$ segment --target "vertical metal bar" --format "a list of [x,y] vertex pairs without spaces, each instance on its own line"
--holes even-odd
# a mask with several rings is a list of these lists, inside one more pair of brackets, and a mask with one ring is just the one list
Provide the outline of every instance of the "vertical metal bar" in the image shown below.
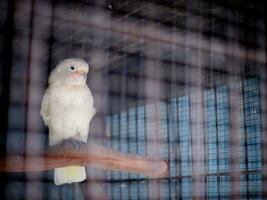
[[238,105],[236,101],[238,99],[237,96],[236,85],[239,83],[234,79],[236,79],[234,74],[230,74],[231,77],[229,81],[230,84],[229,89],[229,96],[230,116],[230,145],[231,143],[230,150],[230,162],[231,160],[230,166],[230,170],[231,190],[231,199],[235,199],[238,198],[239,194],[239,179],[238,162],[239,158],[236,154],[237,151],[238,153],[238,139],[237,134],[238,136],[237,117],[237,109]]
[[[171,48],[172,48],[171,62],[171,66],[170,82],[171,80],[169,99],[167,102],[167,122],[168,132],[167,137],[168,149],[168,153],[169,173],[168,183],[169,185],[169,198],[172,198],[172,183],[173,178],[171,172],[171,167],[173,167],[170,163],[175,162],[176,158],[175,138],[175,133],[174,126],[175,120],[174,113],[178,113],[176,112],[178,111],[173,109],[173,103],[177,104],[176,103],[173,99],[177,99],[177,95],[176,88],[177,90],[176,81],[177,76],[176,73],[176,67],[174,63],[175,55],[175,47],[172,42]],[[174,198],[177,198],[177,191],[175,186],[175,194]],[[175,29],[173,25],[172,29],[174,33]],[[175,23],[174,20],[174,15],[173,18],[173,23]],[[171,140],[170,138],[170,134],[172,134]],[[177,108],[176,104],[174,108]],[[175,166],[175,172],[176,170],[176,164]],[[172,40],[174,39],[172,36]],[[170,127],[172,124],[172,128]],[[177,174],[173,175],[176,176]],[[172,132],[170,130],[171,128]]]
[[[110,82],[110,52],[108,51],[104,56],[106,57],[106,61],[103,66],[103,68],[105,72],[105,76],[104,78],[107,84],[106,85],[106,102],[107,106],[106,111],[110,116],[110,117],[113,115],[111,115],[109,102],[111,98],[110,99],[111,91],[109,84]],[[110,184],[106,184],[105,182],[105,188],[108,188],[109,186],[111,193],[111,199],[113,195],[112,194],[113,189],[111,185],[111,182],[108,183]],[[110,29],[108,29],[105,35],[106,38],[110,39],[111,32]],[[106,20],[109,27],[110,25],[111,27],[111,23],[110,21],[111,17],[109,16],[108,20]],[[108,143],[112,144],[112,139],[110,136]],[[110,124],[112,125],[112,118]],[[111,174],[113,173],[109,172],[111,176],[113,175]],[[110,133],[112,137],[112,132],[110,132]],[[112,130],[111,128],[110,126],[110,130]],[[113,145],[109,145],[111,146]],[[88,185],[87,186],[88,188]],[[90,185],[89,186],[90,188]],[[107,195],[108,197],[108,194]]]
[[[265,50],[264,48],[265,54],[265,62],[262,66],[261,65],[259,70],[260,80],[260,106],[261,126],[262,146],[262,197],[263,199],[267,199],[267,133],[266,135],[267,129],[267,122],[266,124],[267,118],[267,69],[267,62],[266,64],[267,59],[266,55],[267,49],[267,40],[265,36]],[[264,29],[265,27],[265,35],[266,37],[266,32],[267,22],[265,19]],[[266,14],[265,12],[265,16],[266,18]]]
[[[145,74],[145,66],[146,60],[145,56],[146,42],[144,37],[144,33],[142,33],[140,38],[141,48],[140,53],[141,51],[142,61],[142,69],[140,69],[141,74],[140,72],[139,76],[142,76],[142,94],[143,96],[142,103],[144,107],[144,128],[144,151],[146,152],[143,152],[146,156],[148,151],[147,148],[147,139],[146,117],[146,97],[145,84],[146,79]],[[144,197],[148,198],[148,182],[146,179],[143,183],[145,184],[142,186],[146,188],[146,192],[144,195]],[[143,5],[140,11],[142,14],[144,17],[146,12],[146,5],[147,4]],[[145,23],[145,18],[143,17],[140,20],[140,26],[144,25]],[[142,32],[145,29],[141,29]],[[141,82],[140,80],[139,84]]]
[[[124,63],[121,69],[120,79],[121,81],[120,100],[120,110],[118,111],[120,117],[122,110],[126,112],[127,132],[126,143],[127,141],[127,152],[129,152],[130,148],[130,135],[129,137],[130,131],[130,114],[129,110],[128,103],[129,100],[127,95],[128,91],[127,89],[128,87],[127,81],[128,76],[127,55],[125,52],[122,56],[122,62]],[[131,182],[129,182],[130,176],[130,174],[128,174],[127,177],[127,182],[128,198],[131,199],[131,192],[130,185],[131,187]],[[126,49],[127,49],[127,36],[125,33],[122,37],[123,42],[122,40],[123,48]],[[119,149],[122,150],[122,142],[126,142],[120,139],[122,138],[121,131],[119,131],[119,132]],[[120,198],[124,197],[123,196],[122,194],[122,190],[120,187]],[[122,175],[120,172],[120,180],[122,180]],[[126,29],[127,26],[123,26],[123,29]],[[120,118],[119,121],[120,123],[121,121],[121,116]],[[123,20],[127,21],[127,18]],[[121,127],[121,124],[118,126]]]
[[239,68],[236,64],[235,58],[233,58],[233,63],[229,63],[228,69],[229,77],[229,100],[230,122],[230,162],[231,160],[230,167],[230,172],[231,194],[231,199],[238,199],[240,194],[239,187],[240,172],[239,169],[239,155],[235,152],[238,152],[239,144],[239,140],[238,136],[239,132],[238,117],[239,119],[238,112],[238,92],[239,94],[238,89],[237,87],[239,82],[238,75]]
[[[190,151],[188,154],[189,157],[188,160],[189,163],[188,176],[190,179],[187,180],[191,180],[190,187],[190,193],[191,193],[189,197],[192,198],[192,182],[193,178],[192,173],[192,167],[193,163],[192,161],[192,157],[190,157],[190,154],[192,154],[192,146],[191,121],[191,117],[190,112],[191,108],[190,97],[191,83],[190,76],[191,74],[190,69],[190,65],[191,64],[187,65],[190,55],[190,49],[188,45],[189,35],[190,30],[189,29],[189,24],[190,20],[188,15],[190,14],[190,9],[189,4],[187,1],[185,4],[185,14],[186,12],[185,19],[185,28],[184,37],[185,39],[183,44],[185,48],[184,51],[185,56],[184,57],[184,78],[185,92],[188,97],[188,106],[189,118],[188,135],[189,141],[187,142],[189,146],[188,149]],[[183,184],[186,179],[184,178],[184,174],[182,174],[183,170],[182,166],[182,162],[186,162],[182,160],[182,156],[183,157],[181,148],[180,146],[180,151],[179,160],[181,177],[180,184],[180,191],[184,190],[183,189]],[[180,136],[184,134],[179,132],[179,141],[179,145],[181,145],[181,138]],[[179,196],[183,198],[183,193],[182,192]],[[179,108],[178,106],[178,111],[181,112]]]
[[[48,63],[46,83],[48,83],[48,73],[49,75],[52,69],[53,61],[53,53],[54,35],[54,29],[55,15],[56,11],[55,4],[55,0],[51,0],[50,6],[51,14],[49,27],[50,26],[49,30],[49,34],[48,51],[48,58],[47,65]],[[49,194],[49,189],[51,188],[49,182],[49,171],[45,172],[44,186],[44,190],[45,194]],[[46,144],[48,144],[48,138],[46,141]],[[57,191],[58,194],[58,190],[54,190]]]
[[[139,154],[141,153],[139,149],[139,142],[140,140],[138,130],[139,132],[139,119],[140,117],[138,111],[140,107],[144,102],[142,98],[142,94],[140,90],[140,89],[143,85],[142,86],[141,68],[138,68],[138,74],[136,79],[140,79],[136,81],[134,81],[138,83],[135,91],[136,97],[137,97],[135,101],[136,101],[135,107],[137,108],[135,110],[136,114],[136,119],[135,117],[136,123],[136,141],[135,139],[136,144],[136,148],[137,154]],[[141,182],[139,181],[140,177],[140,175],[137,175],[137,180],[138,178],[137,185],[137,198],[139,199],[141,198],[140,193],[140,188]],[[139,57],[139,65],[143,66],[142,65],[143,60],[140,54]],[[141,103],[140,105],[140,101],[141,99]]]
[[[188,95],[188,101],[189,119],[189,143],[188,141],[189,147],[189,152],[190,150],[189,156],[192,155],[189,158],[190,168],[189,177],[191,177],[191,185],[190,183],[191,191],[191,198],[193,199],[197,198],[195,196],[195,186],[193,186],[193,182],[195,181],[195,177],[193,173],[193,166],[195,165],[195,161],[193,159],[193,141],[192,136],[193,138],[192,129],[193,125],[192,120],[192,116],[191,112],[193,109],[191,95],[191,91],[190,91]],[[192,90],[191,89],[192,85],[189,85],[190,89],[188,90]],[[190,82],[188,83],[191,84]]]
[[[173,157],[172,157],[169,152],[169,162],[170,164],[172,159],[173,160],[175,167],[175,178],[171,177],[170,178],[171,181],[174,180],[175,192],[174,198],[176,198],[177,199],[181,192],[181,178],[177,178],[181,173],[181,168],[180,149],[179,139],[180,135],[179,130],[179,126],[178,113],[179,113],[178,106],[178,91],[177,82],[183,80],[178,80],[178,67],[175,62],[177,47],[174,43],[175,43],[175,36],[176,28],[177,24],[176,15],[174,12],[172,22],[173,23],[172,30],[173,34],[171,40],[172,38],[171,51],[172,49],[171,64],[171,82],[170,97],[176,101],[171,100],[171,104],[175,104],[170,106],[169,107],[169,112],[168,117],[171,113],[172,118],[173,130],[173,136],[172,137],[173,141],[170,140],[170,137],[168,133],[168,143],[172,143],[172,150],[174,153]],[[174,106],[177,110],[173,110],[172,106]],[[173,6],[176,6],[174,1]],[[176,118],[174,118],[174,115],[176,115]],[[171,166],[169,165],[169,167],[173,167]],[[169,169],[170,173],[171,169]],[[171,149],[168,150],[171,151]],[[177,131],[177,136],[176,134]]]
[[[242,112],[243,110],[242,116],[243,114],[243,119],[242,123],[244,127],[243,129],[244,133],[242,133],[244,138],[244,144],[245,148],[244,148],[245,166],[245,171],[248,172],[248,145],[247,138],[248,140],[247,133],[247,123],[246,114],[247,110],[246,105],[245,98],[244,81],[246,81],[241,79],[240,82],[241,86],[241,90],[240,99],[243,105],[242,104],[243,109]],[[248,200],[249,196],[249,189],[248,185],[249,185],[248,173],[246,173],[245,175],[244,173],[246,185],[246,197]]]
[[[122,144],[121,133],[121,110],[117,112],[118,116],[118,137],[116,139],[118,143],[118,147],[119,151],[122,151],[122,147],[121,142]],[[119,180],[118,184],[119,184],[119,182],[121,187],[121,182],[122,176],[121,172],[117,172],[115,173],[119,173]],[[122,195],[121,188],[120,186],[120,192],[119,196],[120,194],[120,199],[122,199]],[[124,93],[121,93],[121,98],[123,94]]]
[[[124,67],[123,72],[123,77],[122,77],[124,88],[125,86],[124,94],[125,102],[122,103],[124,103],[127,119],[127,152],[130,152],[130,144],[131,140],[130,133],[131,133],[130,126],[130,115],[129,100],[127,94],[127,81],[128,71],[127,66],[122,66]],[[132,199],[132,196],[131,185],[135,183],[133,182],[128,181],[131,179],[131,175],[132,174],[128,173],[127,177],[128,183],[127,181],[128,189],[128,198],[131,199]],[[124,61],[128,60],[127,59],[127,55],[124,55]],[[124,39],[126,39],[126,36],[124,36]],[[128,43],[124,44],[127,45],[127,44]],[[127,63],[126,61],[125,63]]]
[[[203,155],[204,161],[204,175],[205,177],[204,182],[205,180],[204,189],[204,197],[205,199],[208,198],[208,176],[209,178],[208,173],[209,171],[207,166],[208,162],[208,152],[207,147],[208,149],[208,143],[206,139],[207,136],[206,123],[207,120],[205,114],[205,107],[206,109],[205,103],[206,103],[204,98],[203,103],[204,107],[203,108],[204,112],[203,123],[203,131],[204,135],[203,139],[204,145],[204,157]],[[208,49],[209,47],[209,56],[207,56],[209,60],[207,61],[209,69],[206,72],[204,67],[204,78],[206,76],[205,72],[206,73],[209,75],[208,73],[212,73],[212,49],[211,51],[212,45],[212,38],[210,38],[209,44]],[[213,10],[213,6],[212,2],[208,2],[210,6],[210,13],[207,14],[209,14],[208,21],[211,28],[213,25],[213,19],[211,13],[212,8]],[[207,83],[207,86],[205,85],[207,81],[204,80],[204,89],[209,88],[209,83]],[[211,84],[213,84],[212,82]],[[212,81],[212,78],[211,79]]]
[[[33,48],[35,29],[36,29],[35,24],[36,8],[36,4],[35,0],[31,0],[30,5],[30,13],[29,28],[28,43],[26,67],[25,88],[25,93],[24,106],[25,110],[24,117],[24,134],[26,135],[25,148],[25,155],[30,154],[31,154],[33,149],[32,148],[30,144],[32,135],[31,130],[32,132],[31,127],[29,119],[31,113],[32,105],[30,105],[31,101],[31,93],[32,79],[31,81],[33,74],[31,73],[32,71],[32,64],[34,55],[33,52]],[[29,173],[26,173],[26,179],[25,198],[27,199],[32,198],[36,198],[39,196],[38,191],[35,190],[38,188],[33,188],[33,184],[32,183],[34,180],[29,179]],[[27,161],[27,156],[24,158],[26,163]],[[37,186],[37,184],[34,185]]]
[[[179,121],[179,113],[178,100],[178,96],[177,96],[175,101],[177,109],[176,111],[177,115],[177,123],[176,121],[177,127],[177,136],[175,137],[176,139],[174,141],[174,145],[175,145],[179,146],[177,148],[178,152],[176,152],[176,147],[175,150],[175,164],[178,163],[178,168],[176,164],[176,177],[181,176],[181,153],[180,138]],[[177,182],[178,186],[178,194],[176,191],[176,198],[181,197],[181,193],[182,189],[181,187],[182,183],[182,178],[180,177]]]
[[[196,52],[189,52],[188,56],[192,57],[191,53],[194,53],[196,58],[194,59],[191,58],[186,61],[196,67],[191,67],[190,72],[191,79],[190,80],[191,85],[190,92],[190,116],[191,126],[192,156],[192,198],[195,199],[204,198],[205,186],[203,177],[204,169],[204,163],[203,165],[204,157],[204,138],[203,126],[204,120],[203,109],[204,105],[203,100],[203,85],[202,70],[203,72],[202,65],[202,53],[200,49],[202,44],[201,42],[202,38],[201,34],[202,33],[198,32],[196,38],[198,42],[197,46],[200,48]],[[202,6],[200,2],[195,2],[197,3],[198,13],[199,13]],[[198,15],[197,21],[200,22],[200,15]],[[199,26],[199,31],[202,28]]]
[[28,126],[28,118],[29,100],[30,93],[31,75],[32,53],[33,45],[34,27],[35,9],[35,0],[31,0],[31,9],[30,13],[29,32],[28,41],[27,58],[26,75],[27,75],[26,80],[26,93],[24,103],[25,110],[24,117],[25,121],[24,126],[24,131],[26,135],[28,132],[29,127]]
[[[11,74],[13,59],[13,48],[14,28],[14,24],[15,6],[16,2],[15,0],[11,0],[7,2],[8,6],[8,9],[5,23],[4,42],[4,48],[2,61],[1,74],[1,82],[2,80],[1,89],[1,113],[0,117],[1,121],[0,126],[1,128],[1,152],[5,152],[5,148],[6,134],[8,130],[8,121],[9,115],[8,111],[10,98],[10,86]],[[3,141],[4,144],[2,144]]]
[[[265,39],[264,37],[265,42],[264,46],[265,46],[264,50],[265,54],[265,62],[261,68],[260,73],[261,78],[260,79],[260,89],[261,99],[260,97],[261,103],[261,126],[262,138],[262,142],[263,150],[262,148],[263,160],[263,167],[262,172],[263,176],[262,181],[263,194],[262,195],[263,199],[267,199],[267,134],[266,136],[267,128],[267,122],[266,124],[267,118],[267,93],[266,95],[267,87],[267,61],[267,55],[266,57],[267,49],[267,20],[265,20],[264,23],[263,27],[265,31]],[[264,12],[264,18],[266,19],[267,15],[267,12]]]
[[[126,114],[127,128],[127,138],[126,136],[127,144],[127,152],[130,152],[130,118],[129,114],[130,114],[128,106],[127,88],[126,83],[127,85],[127,67],[125,66],[123,66],[122,77],[122,90],[124,90],[123,95],[123,100],[122,105],[124,105],[125,110]],[[131,175],[129,172],[127,175],[127,181],[128,197],[130,199],[132,198],[131,191],[131,184],[133,184],[133,183],[129,181],[131,177]],[[123,60],[123,61],[127,60],[127,55],[124,55]],[[125,40],[125,35],[124,38]]]
[[[214,99],[215,109],[216,127],[216,162],[217,167],[216,170],[217,190],[218,199],[224,198],[222,197],[221,196],[221,182],[223,173],[221,170],[221,166],[222,166],[220,161],[221,157],[221,149],[220,142],[221,144],[220,138],[222,137],[220,137],[222,133],[219,130],[219,116],[218,112],[219,100],[217,95],[219,90],[218,87],[215,87],[214,90],[214,95],[215,101]],[[224,135],[225,137],[225,133],[223,133]],[[226,110],[225,111],[226,113]],[[225,124],[224,125],[225,127]]]
[[191,89],[190,102],[190,113],[192,144],[192,170],[193,186],[193,199],[197,199],[202,198],[204,197],[204,193],[203,180],[202,174],[204,173],[204,168],[203,164],[204,156],[203,151],[204,153],[203,136],[203,95],[201,79],[201,68],[200,68],[191,71],[192,78],[197,79],[195,89]]
[[[139,104],[139,96],[138,87],[137,85],[136,90],[137,97],[135,101],[136,101],[135,104],[136,102],[135,107],[135,114],[136,112],[135,119],[136,123],[135,138],[136,153],[139,154],[140,154],[138,146],[139,139],[138,134],[138,121],[139,117],[138,113],[138,109],[140,105]],[[140,199],[140,188],[139,190],[140,180],[139,182],[140,175],[137,175],[137,198]]]
[[[16,1],[14,0],[7,1],[7,13],[5,21],[3,39],[4,39],[3,50],[3,56],[1,59],[2,64],[1,69],[1,89],[0,102],[1,100],[0,109],[0,122],[1,120],[0,127],[0,148],[3,158],[1,159],[5,159],[6,147],[7,135],[8,131],[9,113],[10,93],[11,75],[13,60],[13,49],[14,27],[14,23],[15,11]],[[0,193],[2,197],[5,197],[6,191],[6,185],[8,182],[6,173],[0,173],[1,184]]]
[[216,135],[216,158],[217,162],[216,163],[217,167],[216,172],[217,170],[216,174],[217,180],[217,194],[218,194],[217,198],[220,200],[220,157],[219,150],[220,152],[219,145],[219,137],[218,124],[217,107],[217,91],[216,86],[213,88],[214,92],[214,98],[215,114],[215,119]]
[[56,3],[55,1],[57,0],[51,0],[51,5],[50,3],[51,11],[50,23],[49,26],[50,26],[49,33],[48,51],[48,73],[52,72],[51,71],[51,70],[53,63],[53,46],[55,41],[54,34],[55,19],[56,11]]
[[[171,152],[170,141],[170,119],[169,119],[170,117],[169,110],[170,112],[169,108],[170,104],[170,100],[165,100],[167,101],[164,101],[166,105],[166,112],[165,110],[166,115],[167,131],[167,141],[165,141],[163,142],[166,143],[167,142],[168,147],[167,152],[168,150],[168,163],[170,167],[171,156],[170,153]],[[168,170],[168,195],[170,199],[171,197],[171,185],[170,170]],[[164,144],[164,149],[165,147],[165,146]],[[164,184],[166,184],[165,182]]]
[[[153,115],[151,115],[151,109],[150,111],[148,117],[149,115],[148,123],[146,123],[147,131],[147,141],[148,141],[147,145],[149,146],[148,151],[149,149],[148,154],[155,156],[158,155],[159,141],[159,133],[158,120],[159,122],[157,106],[160,98],[160,83],[160,71],[159,73],[160,68],[158,59],[155,61],[150,61],[146,62],[146,78],[145,87],[146,103],[153,106]],[[148,194],[148,198],[153,199],[159,199],[160,195],[159,187],[158,182],[157,180],[150,180],[148,184],[149,193]],[[155,132],[151,132],[148,127],[149,125],[151,126],[151,121],[154,125],[155,123],[156,128]],[[157,59],[159,57],[158,50],[159,52],[158,45],[160,44],[156,44],[157,55]],[[149,50],[154,51],[154,48]]]
[[[144,134],[145,142],[144,140],[145,150],[145,155],[148,155],[148,143],[147,139],[148,141],[147,130],[147,125],[146,127],[147,120],[146,105],[145,101],[146,102],[145,92],[144,90],[144,127],[145,125],[144,130]],[[148,199],[149,195],[149,182],[147,178],[146,181],[146,193],[145,195]]]
[[[207,180],[208,175],[207,164],[207,149],[206,151],[208,144],[206,140],[206,129],[205,122],[207,119],[206,120],[205,115],[204,113],[203,122],[203,136],[204,134],[203,139],[204,147],[203,151],[204,155],[203,157],[204,161],[203,160],[204,166],[204,181],[203,179],[204,183],[204,194],[203,198],[207,199],[207,190],[208,192],[207,187],[207,182],[208,178]],[[205,113],[205,105],[204,105],[203,109]],[[203,104],[205,104],[205,101],[203,99]]]
[[[114,127],[113,129],[114,123],[113,121],[114,115],[111,115],[111,125],[110,127],[111,131],[111,135],[110,139],[111,141],[111,147],[113,147],[114,139],[114,132],[113,134]],[[115,173],[111,172],[111,179],[109,187],[111,187],[111,194],[110,198],[111,200],[114,199],[114,185],[113,187],[112,182],[115,178],[114,179],[114,174]]]

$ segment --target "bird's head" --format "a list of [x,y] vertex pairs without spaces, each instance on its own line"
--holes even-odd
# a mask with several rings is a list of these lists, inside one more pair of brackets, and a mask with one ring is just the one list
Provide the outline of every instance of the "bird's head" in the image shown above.
[[88,65],[84,60],[75,58],[70,58],[64,60],[60,62],[52,72],[49,78],[49,84],[54,85],[61,85],[59,84],[68,85],[84,85],[86,82],[87,74],[89,70],[89,66]]

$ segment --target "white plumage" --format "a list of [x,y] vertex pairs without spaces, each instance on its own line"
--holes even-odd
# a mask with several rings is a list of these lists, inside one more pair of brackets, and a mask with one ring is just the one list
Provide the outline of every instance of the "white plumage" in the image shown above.
[[[63,140],[72,138],[79,141],[87,142],[89,131],[89,124],[96,111],[93,105],[93,97],[90,90],[86,84],[86,79],[89,68],[87,63],[81,59],[66,59],[58,64],[49,77],[49,85],[44,95],[40,113],[45,123],[49,129],[49,145],[55,145],[63,141]],[[85,167],[71,166],[69,167],[59,168],[55,169],[54,178],[55,184],[59,185],[66,183],[79,182],[86,179]]]

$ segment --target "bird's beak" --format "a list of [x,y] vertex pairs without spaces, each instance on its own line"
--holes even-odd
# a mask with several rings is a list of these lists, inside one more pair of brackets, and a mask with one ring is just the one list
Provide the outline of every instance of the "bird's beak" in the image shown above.
[[77,70],[74,72],[78,75],[86,75],[87,71],[83,69],[79,69],[81,70]]

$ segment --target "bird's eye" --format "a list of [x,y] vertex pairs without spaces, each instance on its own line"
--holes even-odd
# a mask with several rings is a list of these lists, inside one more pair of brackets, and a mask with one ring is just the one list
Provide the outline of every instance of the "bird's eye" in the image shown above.
[[75,70],[75,66],[73,65],[71,65],[70,68],[71,71],[74,71]]

